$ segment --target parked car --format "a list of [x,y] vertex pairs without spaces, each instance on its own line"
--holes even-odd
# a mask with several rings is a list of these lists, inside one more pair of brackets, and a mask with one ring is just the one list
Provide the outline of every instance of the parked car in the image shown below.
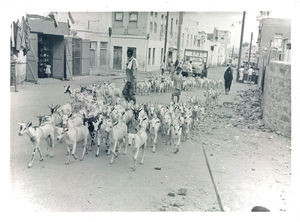
[[193,76],[201,76],[203,68],[203,63],[199,61],[200,62],[193,62],[192,65],[193,72]]
[[182,66],[182,76],[187,77],[192,75],[192,71],[191,73],[188,69],[188,64],[184,63]]

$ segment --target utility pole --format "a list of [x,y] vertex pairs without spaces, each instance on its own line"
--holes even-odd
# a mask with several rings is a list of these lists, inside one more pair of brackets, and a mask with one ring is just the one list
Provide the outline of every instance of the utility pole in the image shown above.
[[250,46],[248,60],[248,70],[250,66],[251,50],[252,48],[253,32],[252,31],[251,34]]
[[236,77],[236,81],[240,80],[239,79],[239,72],[241,60],[242,47],[243,39],[244,29],[245,17],[246,13],[244,10],[243,15],[243,17],[241,31],[240,42],[239,53],[238,64],[238,68]]
[[233,45],[231,58],[232,58],[233,61],[234,48],[234,45]]
[[164,49],[164,59],[163,57],[164,64],[165,69],[166,67],[166,56],[167,52],[166,48],[167,50],[167,46],[168,30],[168,24],[169,16],[169,12],[167,12],[166,19],[166,25],[165,34]]
[[183,12],[179,12],[179,19],[178,23],[179,21],[178,29],[177,44],[177,58],[178,62],[180,60],[181,46],[181,36],[182,30],[183,16]]

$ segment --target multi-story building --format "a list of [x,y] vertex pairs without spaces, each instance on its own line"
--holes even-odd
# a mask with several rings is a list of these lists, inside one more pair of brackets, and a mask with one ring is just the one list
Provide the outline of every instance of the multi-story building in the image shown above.
[[289,41],[291,38],[291,20],[287,19],[276,18],[272,18],[263,16],[260,16],[256,18],[259,22],[259,29],[257,42],[258,50],[258,57],[259,79],[259,85],[262,87],[266,66],[273,60],[284,60],[284,56],[288,61],[288,55],[290,55],[290,51],[291,45]]
[[[113,66],[110,68],[117,69],[124,69],[127,60],[127,56],[126,54],[127,48],[133,48],[139,64],[139,69],[143,71],[159,70],[165,55],[164,48],[165,38],[167,12],[113,12],[112,15],[112,61]],[[173,61],[176,56],[178,27],[178,13],[169,13],[168,20],[168,41],[166,47],[167,54],[166,63],[168,58],[172,59]]]
[[127,61],[127,49],[132,48],[138,61],[140,71],[150,71],[159,70],[164,59],[166,65],[171,61],[178,59],[184,59],[184,53],[185,49],[194,50],[204,50],[208,52],[211,65],[217,65],[223,62],[224,45],[230,40],[226,31],[214,31],[214,36],[221,37],[219,42],[214,37],[209,41],[205,32],[199,32],[199,27],[196,21],[183,12],[84,12],[80,13],[55,13],[56,19],[64,22],[69,21],[72,35],[73,49],[73,71],[75,76],[80,64],[83,66],[89,65],[89,74],[98,74],[104,71],[111,70],[125,70]]
[[226,56],[227,56],[227,48],[230,43],[230,32],[225,30],[219,30],[216,28],[214,28],[213,33],[213,37],[214,41],[218,42],[219,43],[224,47]]
[[[140,70],[149,71],[158,70],[166,55],[165,62],[167,64],[171,61],[175,61],[178,56],[183,59],[184,48],[196,48],[196,35],[198,30],[191,28],[190,21],[182,20],[184,21],[181,28],[181,35],[179,39],[180,12],[115,12],[113,13],[112,32],[112,47],[114,47],[112,54],[115,66],[111,67],[114,69],[124,69],[124,65],[127,58],[125,54],[117,51],[126,50],[126,48],[131,47],[135,44],[134,50],[136,51],[136,56],[139,62]],[[166,29],[168,30],[167,33],[166,52],[164,51],[166,34]],[[180,52],[178,52],[178,40],[180,40]],[[136,21],[132,21],[131,16],[136,17]],[[120,21],[115,20],[117,15]],[[122,53],[122,59],[118,58]],[[167,22],[167,17],[168,19],[168,25]]]
[[[244,43],[242,46],[242,50],[241,59],[242,63],[247,64],[249,60],[249,58],[250,44],[248,43]],[[256,45],[252,45],[251,49],[250,64],[252,64],[252,65],[257,63],[257,47]]]
[[69,22],[71,30],[73,41],[73,75],[80,75],[81,66],[88,66],[89,74],[98,74],[104,71],[109,70],[110,66],[109,60],[110,56],[109,51],[111,40],[110,29],[112,25],[111,12],[74,12],[70,13],[66,12],[59,12],[55,13],[56,19],[60,21]]

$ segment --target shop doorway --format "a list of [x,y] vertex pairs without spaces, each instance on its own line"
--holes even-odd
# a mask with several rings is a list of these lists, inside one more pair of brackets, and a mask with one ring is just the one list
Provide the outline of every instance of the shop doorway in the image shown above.
[[50,77],[57,78],[61,79],[64,78],[64,37],[55,35],[38,34],[38,44],[37,51],[38,57],[37,55],[38,61],[38,68],[37,70],[38,78],[46,78]]
[[114,46],[114,50],[113,65],[113,69],[121,70],[122,68],[122,47],[116,46]]

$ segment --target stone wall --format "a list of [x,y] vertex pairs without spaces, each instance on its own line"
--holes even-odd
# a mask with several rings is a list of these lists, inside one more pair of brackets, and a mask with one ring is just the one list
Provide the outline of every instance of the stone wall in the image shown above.
[[266,126],[276,131],[278,131],[283,135],[289,137],[291,136],[291,65],[287,63],[283,62],[276,61],[272,61],[267,67],[265,77],[263,97],[263,110],[264,122]]

